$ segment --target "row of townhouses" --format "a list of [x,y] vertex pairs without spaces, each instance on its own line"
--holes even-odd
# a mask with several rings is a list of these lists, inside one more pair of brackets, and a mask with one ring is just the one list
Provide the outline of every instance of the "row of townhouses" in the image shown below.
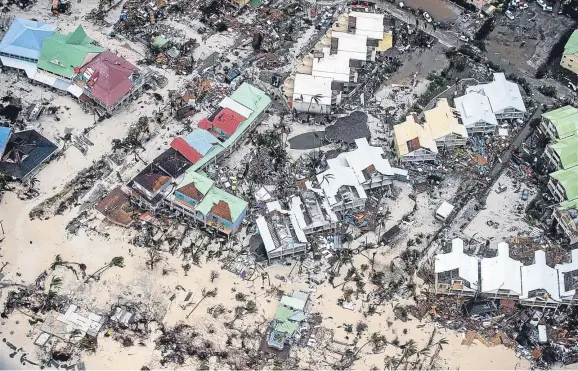
[[578,305],[578,298],[575,291],[578,286],[578,249],[571,250],[571,261],[551,267],[546,264],[546,256],[543,250],[536,251],[533,264],[525,265],[509,256],[509,245],[503,242],[498,244],[497,256],[492,258],[481,258],[468,255],[464,252],[464,241],[457,238],[452,241],[451,252],[435,255],[435,290],[437,294],[457,295],[474,297],[479,296],[494,299],[510,299],[518,301],[522,305],[547,308],[556,308],[561,305]]

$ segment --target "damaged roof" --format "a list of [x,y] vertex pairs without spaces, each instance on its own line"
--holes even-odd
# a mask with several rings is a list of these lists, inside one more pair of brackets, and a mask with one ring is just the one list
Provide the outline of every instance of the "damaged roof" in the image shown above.
[[0,171],[7,175],[17,179],[25,179],[43,163],[49,159],[51,155],[57,151],[58,147],[53,143],[34,130],[26,130],[20,132],[14,133],[10,136],[0,163]]
[[214,128],[216,128],[224,132],[229,135],[232,135],[236,130],[242,121],[247,118],[234,111],[230,109],[226,108],[221,108],[209,117],[202,120],[198,125],[198,127],[207,130]]
[[475,92],[485,95],[488,99],[494,113],[501,113],[508,109],[514,109],[521,112],[526,112],[526,110],[521,93],[517,84],[507,80],[504,73],[493,73],[494,81],[484,84],[469,87],[466,89],[466,93]]
[[171,180],[171,177],[169,176],[163,171],[153,164],[150,164],[138,174],[133,180],[148,191],[155,193],[165,184]]
[[30,20],[19,18],[15,18],[11,24],[10,27],[0,43],[0,54],[7,54],[31,59],[38,60],[44,39],[54,33],[56,26],[39,21]]
[[188,160],[180,153],[173,148],[169,148],[151,162],[156,165],[173,178],[177,178],[185,173],[185,171],[193,164]]
[[453,270],[458,269],[459,273],[459,277],[469,281],[472,289],[476,289],[478,284],[478,261],[476,257],[470,256],[463,252],[464,244],[463,240],[456,238],[452,240],[452,249],[450,253],[444,254],[437,254],[435,257],[435,273],[441,273]]
[[133,222],[132,216],[134,212],[130,203],[130,198],[124,193],[120,187],[116,187],[103,199],[96,205],[96,210],[103,214],[108,219],[112,222],[126,227],[130,226]]
[[37,64],[38,68],[48,71],[60,76],[71,78],[75,75],[75,68],[79,68],[91,60],[98,54],[104,51],[105,49],[92,44],[92,39],[88,37],[80,25],[75,30],[67,35],[60,34],[56,32],[44,39],[40,53],[40,56]]
[[114,54],[106,50],[84,65],[80,70],[80,74],[86,77],[87,83],[84,89],[89,89],[92,96],[105,106],[113,106],[131,91],[133,88],[139,72],[138,68],[123,58]]
[[559,292],[557,271],[546,264],[546,258],[544,250],[537,250],[535,253],[534,263],[530,265],[521,267],[522,287],[522,292],[521,299],[531,299],[531,291],[538,290],[544,290],[550,295],[548,296],[556,301],[560,300]]

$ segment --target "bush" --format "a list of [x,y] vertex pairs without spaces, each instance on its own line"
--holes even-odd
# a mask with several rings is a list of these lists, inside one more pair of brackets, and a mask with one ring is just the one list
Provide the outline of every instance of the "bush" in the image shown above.
[[474,40],[473,43],[474,47],[475,46],[483,52],[487,51],[486,50],[486,47],[484,41],[482,40]]
[[542,64],[537,70],[535,74],[535,76],[537,79],[541,79],[541,78],[545,77],[545,76],[547,72],[547,66],[546,64]]
[[494,19],[492,18],[488,18],[475,34],[474,37],[475,40],[484,40],[491,32],[494,28]]
[[555,97],[557,93],[555,88],[552,86],[547,86],[543,85],[538,88],[538,90],[539,92],[544,95],[548,97]]
[[457,49],[454,47],[450,47],[452,48],[448,48],[445,52],[446,57],[449,59],[450,59],[456,55],[457,53]]

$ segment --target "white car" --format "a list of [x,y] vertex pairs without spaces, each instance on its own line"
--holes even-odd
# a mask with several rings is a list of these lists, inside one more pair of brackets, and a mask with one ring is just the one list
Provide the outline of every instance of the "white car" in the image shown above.
[[430,15],[428,14],[430,13],[425,12],[424,11],[423,16],[428,23],[431,23],[432,21],[432,19]]
[[469,42],[469,38],[466,36],[462,34],[459,37],[460,40],[465,42]]
[[544,7],[546,4],[544,0],[537,0],[537,4],[541,6],[542,7]]
[[553,10],[552,6],[544,5],[542,6],[543,10],[543,11],[550,12],[554,11]]
[[514,20],[515,18],[514,14],[510,11],[508,9],[505,13],[505,14],[510,20]]
[[528,8],[530,6],[526,3],[520,3],[518,6],[520,10],[524,10]]

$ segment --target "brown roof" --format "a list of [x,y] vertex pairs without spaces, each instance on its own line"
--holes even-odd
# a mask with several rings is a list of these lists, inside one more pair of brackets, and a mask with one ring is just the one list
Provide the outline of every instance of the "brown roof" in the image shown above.
[[190,183],[178,189],[177,191],[182,194],[198,202],[200,202],[204,196],[204,194],[198,190],[194,183]]
[[129,198],[121,189],[119,186],[111,191],[108,195],[97,204],[96,210],[103,214],[107,219],[114,223],[127,227],[131,225],[133,221],[132,215],[135,213],[132,209]]
[[149,191],[153,192],[157,192],[163,185],[171,179],[169,176],[155,172],[151,168],[149,171],[141,172],[141,174],[137,175],[134,180],[140,185]]
[[306,179],[301,179],[303,180],[296,180],[295,182],[298,189],[302,191],[307,190]]
[[232,219],[230,209],[228,203],[222,200],[220,200],[217,204],[213,205],[210,212],[214,215],[219,217],[225,220],[232,221]]

